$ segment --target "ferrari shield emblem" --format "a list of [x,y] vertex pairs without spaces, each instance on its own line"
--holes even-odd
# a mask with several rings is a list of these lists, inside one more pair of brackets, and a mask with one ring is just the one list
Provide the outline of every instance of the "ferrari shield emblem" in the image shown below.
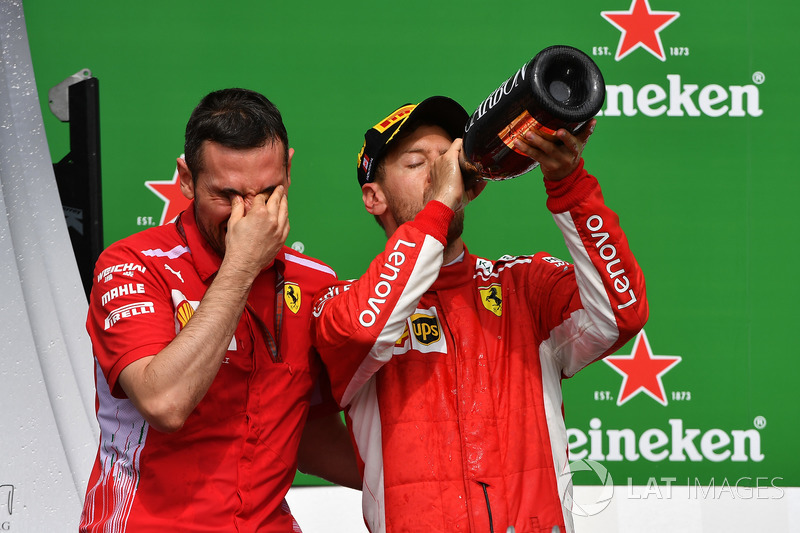
[[496,283],[486,287],[479,287],[482,302],[485,308],[500,317],[502,313],[502,291],[500,283]]
[[287,307],[294,313],[297,313],[301,305],[301,290],[298,284],[289,282],[285,282],[284,292],[284,296]]

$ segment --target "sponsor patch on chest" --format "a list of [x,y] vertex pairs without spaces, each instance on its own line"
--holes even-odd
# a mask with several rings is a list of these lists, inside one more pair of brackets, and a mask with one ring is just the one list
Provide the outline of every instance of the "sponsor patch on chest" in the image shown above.
[[485,308],[493,313],[498,317],[502,315],[502,301],[503,297],[502,292],[502,288],[500,283],[495,283],[484,287],[479,287],[479,291],[481,298],[481,300]]
[[447,353],[447,344],[435,306],[428,309],[417,309],[407,320],[403,333],[395,344],[394,355],[403,354],[410,350],[414,350],[423,353]]
[[[171,293],[172,301],[174,309],[175,327],[176,334],[180,332],[188,323],[199,306],[201,300],[190,300],[182,291],[172,288]],[[229,344],[228,351],[237,351],[237,346],[236,338],[234,335]],[[230,362],[226,359],[223,363]]]
[[300,308],[302,295],[300,286],[298,284],[290,282],[285,282],[284,289],[284,299],[288,308],[291,312],[296,314]]

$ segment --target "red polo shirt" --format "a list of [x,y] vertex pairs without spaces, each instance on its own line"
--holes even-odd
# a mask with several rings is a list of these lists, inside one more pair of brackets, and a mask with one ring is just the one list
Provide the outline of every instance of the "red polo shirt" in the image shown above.
[[[99,449],[88,487],[80,531],[222,531],[273,532],[300,531],[283,499],[295,475],[298,443],[311,405],[323,412],[336,407],[320,399],[318,377],[325,376],[318,356],[310,343],[308,327],[314,293],[335,281],[335,273],[325,264],[284,247],[273,264],[256,278],[224,361],[207,394],[177,433],[165,434],[150,427],[117,384],[121,369],[137,359],[156,354],[171,342],[197,308],[222,262],[198,232],[192,205],[173,224],[152,228],[122,240],[105,250],[96,265],[87,323],[96,362],[97,413],[101,433]],[[276,350],[270,351],[268,338],[275,339]]]

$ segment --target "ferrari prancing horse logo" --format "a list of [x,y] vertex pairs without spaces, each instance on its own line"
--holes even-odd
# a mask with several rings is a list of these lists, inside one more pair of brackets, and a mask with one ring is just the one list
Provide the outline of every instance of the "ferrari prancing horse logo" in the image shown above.
[[284,292],[284,296],[287,307],[295,314],[298,312],[301,304],[301,288],[295,283],[285,282]]
[[502,289],[500,283],[495,283],[486,287],[479,287],[481,297],[484,307],[499,317],[502,313]]

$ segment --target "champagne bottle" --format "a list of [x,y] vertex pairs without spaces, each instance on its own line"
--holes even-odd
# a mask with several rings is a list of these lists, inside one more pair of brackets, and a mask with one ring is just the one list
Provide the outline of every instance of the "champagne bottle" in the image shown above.
[[545,48],[484,100],[468,120],[463,140],[463,147],[466,160],[473,165],[480,178],[491,180],[503,180],[513,178],[536,168],[540,163],[513,149],[514,141],[533,128],[552,135],[559,127],[575,133],[601,109],[605,96],[605,84],[600,70],[588,56],[576,48],[560,45]]

